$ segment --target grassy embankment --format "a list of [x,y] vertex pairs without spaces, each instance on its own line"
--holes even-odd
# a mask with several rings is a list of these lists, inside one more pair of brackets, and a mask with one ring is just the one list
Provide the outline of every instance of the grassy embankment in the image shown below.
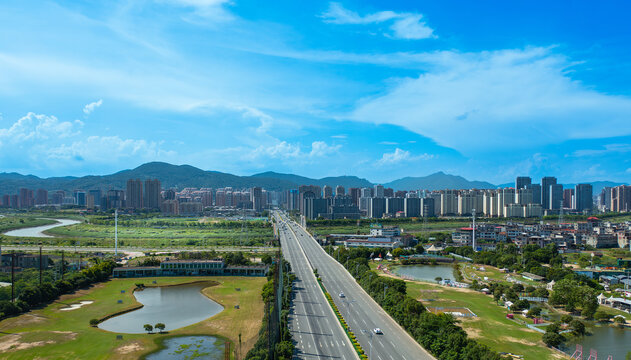
[[[262,245],[271,239],[273,230],[271,226],[261,226],[265,223],[261,221],[246,221],[247,230],[242,232],[241,223],[236,221],[226,221],[191,218],[158,218],[140,219],[119,217],[118,235],[119,239],[119,246],[132,246],[160,248],[173,246],[182,247],[189,246],[193,247],[206,246],[228,246],[241,245],[245,246]],[[9,243],[18,241],[22,244],[37,244],[41,241],[45,244],[56,245],[113,246],[114,230],[113,219],[111,223],[101,224],[96,224],[85,222],[79,224],[51,229],[45,233],[55,236],[54,238],[23,238],[3,237],[3,243]]]
[[[23,359],[135,359],[159,348],[159,343],[167,337],[181,335],[213,335],[229,339],[235,344],[239,344],[239,333],[242,333],[242,352],[245,353],[256,342],[263,315],[263,303],[261,297],[261,289],[267,278],[261,277],[176,277],[172,278],[153,278],[115,279],[98,285],[88,290],[82,290],[72,295],[67,295],[50,305],[17,317],[6,319],[0,323],[0,358]],[[160,285],[171,285],[203,280],[218,283],[203,289],[203,293],[224,306],[224,311],[201,322],[163,334],[123,334],[123,340],[116,340],[116,334],[90,326],[88,322],[93,318],[100,318],[139,306],[132,294],[136,283],[151,284],[154,279]],[[72,311],[60,311],[64,306],[91,299],[94,303]],[[124,300],[121,305],[116,302],[120,299]],[[240,305],[240,309],[235,309],[234,305]],[[127,290],[123,295],[120,290]]]
[[43,219],[35,216],[13,215],[6,215],[0,218],[0,234],[8,231],[13,230],[30,227],[34,227],[53,224],[57,221],[47,219]]
[[[461,227],[469,226],[470,221],[465,219],[461,220],[442,220],[438,221],[430,220],[425,224],[421,219],[407,219],[402,221],[390,220],[383,225],[390,226],[399,226],[404,232],[416,235],[432,232],[450,232]],[[370,232],[370,223],[366,221],[361,221],[358,227],[356,222],[342,225],[325,225],[312,222],[309,225],[309,231],[316,235],[324,236],[330,234],[355,234],[359,231],[360,234],[366,234]],[[379,223],[379,220],[374,220],[373,223]]]

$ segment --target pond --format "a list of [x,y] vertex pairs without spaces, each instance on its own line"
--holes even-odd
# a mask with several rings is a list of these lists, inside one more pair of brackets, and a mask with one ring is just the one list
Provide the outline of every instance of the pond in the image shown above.
[[184,336],[171,338],[164,341],[166,348],[147,356],[145,360],[159,360],[192,359],[215,359],[219,360],[224,358],[224,341],[220,339],[210,336]]
[[574,351],[577,343],[583,345],[583,358],[585,359],[589,356],[590,348],[597,351],[599,359],[606,359],[610,354],[615,359],[621,360],[626,358],[627,353],[631,352],[631,330],[606,325],[589,327],[588,330],[592,335],[576,338],[570,338],[564,351],[571,355]]
[[64,226],[72,225],[80,223],[80,221],[67,219],[51,219],[59,222],[55,224],[33,227],[25,228],[14,230],[8,231],[3,235],[18,237],[32,237],[49,238],[53,236],[48,235],[43,232],[54,228]]
[[435,282],[435,277],[440,277],[443,279],[454,279],[453,272],[453,267],[450,265],[407,265],[405,266],[401,266],[394,268],[394,272],[399,275],[405,277],[409,277],[418,280],[431,282]]
[[174,286],[158,287],[152,287],[139,291],[134,292],[137,301],[143,304],[142,308],[111,318],[99,324],[98,327],[105,330],[118,333],[129,333],[133,334],[144,333],[144,324],[151,324],[162,323],[166,325],[166,331],[174,330],[183,327],[202,321],[222,311],[223,307],[201,293],[202,288],[209,287],[209,283],[197,283]]

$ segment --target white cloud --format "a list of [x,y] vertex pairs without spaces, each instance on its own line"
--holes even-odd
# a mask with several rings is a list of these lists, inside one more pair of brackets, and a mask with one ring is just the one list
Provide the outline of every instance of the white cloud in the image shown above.
[[395,164],[403,162],[409,162],[421,160],[427,160],[434,159],[435,155],[426,153],[414,156],[408,151],[396,148],[394,152],[390,153],[384,153],[381,159],[377,161],[377,165],[381,166]]
[[341,134],[339,135],[332,135],[331,138],[342,139],[346,139],[347,137],[347,135]]
[[608,154],[615,153],[624,153],[631,152],[631,144],[607,144],[598,149],[584,149],[573,151],[572,155],[577,157],[590,156],[595,156]]
[[435,140],[441,145],[450,147],[465,153],[500,150],[508,148],[517,149],[559,143],[565,140],[619,136],[631,134],[628,120],[631,116],[631,98],[602,94],[570,78],[568,72],[574,64],[563,56],[553,53],[551,48],[528,48],[521,50],[508,50],[474,53],[443,52],[438,56],[425,58],[426,71],[416,77],[400,79],[387,91],[379,96],[361,100],[349,118],[356,120],[399,125]]
[[73,122],[65,121],[61,122],[54,116],[50,116],[29,112],[26,116],[22,117],[8,128],[0,128],[0,141],[3,143],[23,144],[29,141],[39,141],[49,139],[55,139],[64,138],[75,135],[79,133],[79,129],[84,124],[77,119]]
[[234,19],[234,16],[225,9],[224,6],[232,4],[231,0],[160,0],[160,2],[166,2],[175,5],[194,9],[195,13],[199,16],[216,21],[226,21]]
[[310,157],[322,157],[330,155],[338,152],[342,145],[329,145],[322,141],[313,141],[312,144],[312,148],[309,154]]
[[398,145],[398,142],[386,141],[382,141],[380,142],[379,143],[379,144],[384,145]]
[[99,101],[92,102],[84,106],[83,111],[86,115],[90,115],[95,109],[101,106],[103,102],[102,99],[97,100]]
[[57,160],[62,162],[75,161],[84,161],[94,163],[109,163],[126,158],[145,161],[154,160],[164,160],[176,154],[172,151],[166,151],[161,149],[159,143],[140,139],[122,139],[117,136],[90,136],[84,140],[76,141],[68,145],[64,144],[54,147],[42,152],[42,156],[45,156],[49,160]]
[[394,38],[405,39],[418,39],[435,38],[433,31],[422,19],[424,15],[417,13],[399,13],[392,11],[382,11],[362,16],[355,12],[344,8],[342,4],[335,2],[331,2],[326,12],[321,15],[325,22],[337,24],[353,24],[358,25],[375,24],[392,21],[390,28],[393,34],[386,34]]

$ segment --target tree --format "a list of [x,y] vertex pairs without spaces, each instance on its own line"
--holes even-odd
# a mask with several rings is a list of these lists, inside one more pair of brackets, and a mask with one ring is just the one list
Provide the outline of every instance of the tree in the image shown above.
[[149,333],[151,333],[153,330],[153,326],[150,324],[145,324],[144,326],[144,330],[148,332]]
[[524,286],[522,284],[518,283],[514,283],[512,286],[512,289],[516,292],[523,292],[524,290]]
[[609,321],[612,317],[612,315],[602,311],[596,311],[594,315],[595,320],[603,322],[605,322]]
[[566,315],[562,315],[560,319],[563,323],[569,324],[574,318],[570,315],[568,314],[564,314]]
[[511,305],[511,310],[518,311],[522,311],[520,310],[528,309],[530,306],[530,304],[527,299],[526,301],[525,299],[523,300],[519,300],[514,303],[512,307]]
[[542,340],[547,346],[552,347],[556,347],[560,345],[564,340],[563,336],[557,333],[553,332],[546,332],[543,336]]
[[99,321],[98,319],[93,318],[92,320],[91,318],[89,322],[90,326],[95,327],[98,325]]
[[542,310],[541,307],[537,306],[533,306],[528,312],[528,316],[531,317],[536,317],[540,315]]
[[397,248],[393,250],[392,255],[396,258],[400,257],[403,253],[404,252],[403,249],[399,248]]
[[415,250],[417,254],[421,254],[425,253],[425,249],[422,244],[418,244],[417,246],[416,244]]
[[622,325],[626,323],[626,319],[622,316],[619,315],[614,317],[614,322],[618,323],[618,324]]
[[267,254],[263,254],[261,257],[261,262],[268,265],[272,264],[272,259],[271,255]]
[[165,328],[165,324],[163,323],[156,323],[154,327],[161,333],[163,332]]
[[443,280],[442,277],[436,277],[435,280],[437,283],[441,283],[439,282]]
[[579,320],[575,319],[569,322],[569,325],[575,335],[581,336],[585,334],[585,324]]
[[279,358],[279,359],[288,360],[292,358],[294,348],[293,344],[289,341],[283,341],[275,345],[276,346],[275,351]]

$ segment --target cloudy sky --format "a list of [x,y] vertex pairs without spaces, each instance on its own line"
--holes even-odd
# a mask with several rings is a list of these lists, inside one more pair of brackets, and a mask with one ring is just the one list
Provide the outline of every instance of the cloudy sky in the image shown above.
[[405,176],[421,176],[441,171],[496,183],[510,182],[517,175],[556,175],[562,183],[601,180],[629,182],[631,175],[631,30],[627,23],[631,6],[625,1],[592,2],[508,1],[278,1],[270,2],[235,0],[41,1],[0,2],[0,172],[18,172],[43,176],[105,174],[157,160],[244,175],[271,170],[308,176],[357,175],[379,183]]

